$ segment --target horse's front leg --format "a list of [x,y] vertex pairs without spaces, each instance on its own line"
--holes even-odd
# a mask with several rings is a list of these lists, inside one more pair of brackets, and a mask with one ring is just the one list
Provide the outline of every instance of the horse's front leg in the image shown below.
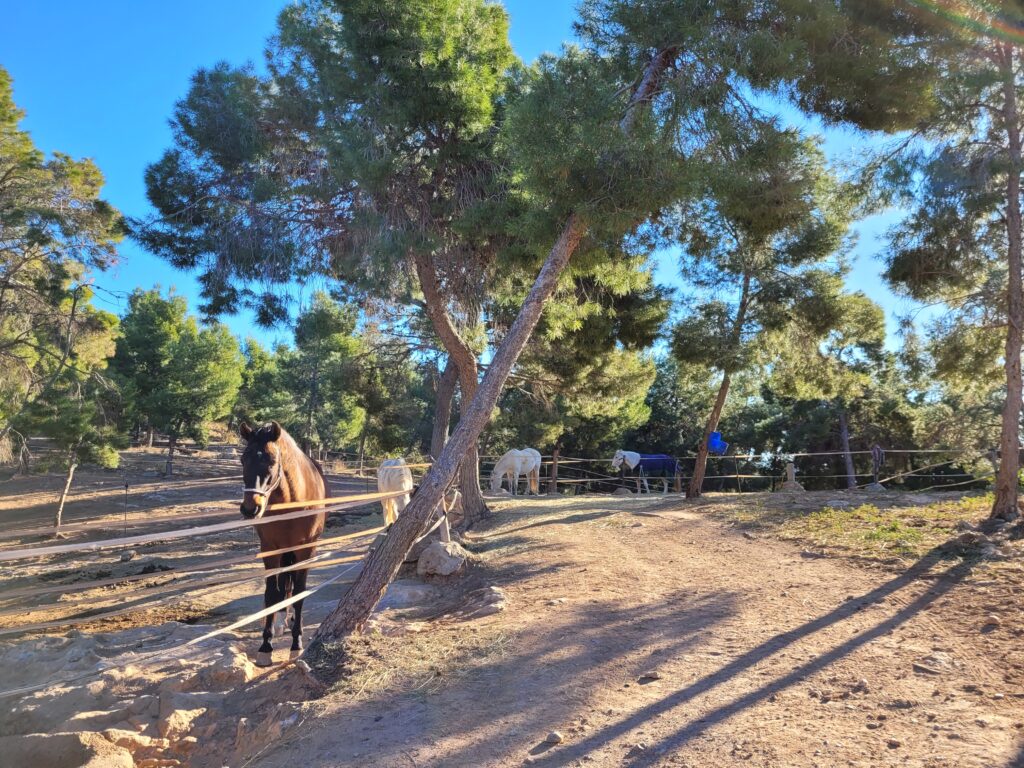
[[[294,612],[292,627],[292,642],[289,655],[290,660],[297,659],[303,651],[302,630],[302,617],[304,600],[299,600],[293,604]],[[306,590],[308,568],[293,572],[293,594],[300,594]],[[311,549],[304,552],[297,553],[297,562],[311,558],[315,550]]]
[[[265,667],[273,665],[272,654],[273,648],[270,642],[274,635],[275,612],[264,618],[264,628],[262,636],[263,641],[257,653],[256,666]],[[270,607],[280,601],[282,597],[279,593],[277,576],[270,576],[265,579],[264,608]],[[269,569],[278,567],[280,558],[265,558],[265,567]],[[271,560],[276,560],[273,564],[267,561]]]

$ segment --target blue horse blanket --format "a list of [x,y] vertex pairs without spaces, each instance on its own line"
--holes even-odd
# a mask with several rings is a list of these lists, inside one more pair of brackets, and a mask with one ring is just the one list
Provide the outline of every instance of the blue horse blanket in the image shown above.
[[634,470],[639,474],[649,477],[671,477],[678,473],[678,461],[674,457],[663,454],[640,454],[640,461],[638,466]]

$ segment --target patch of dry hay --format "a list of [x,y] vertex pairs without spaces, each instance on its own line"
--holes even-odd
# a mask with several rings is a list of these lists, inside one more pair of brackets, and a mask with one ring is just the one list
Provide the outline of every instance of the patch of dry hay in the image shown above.
[[406,632],[399,635],[368,634],[351,638],[346,642],[341,674],[332,692],[354,700],[390,695],[435,692],[460,679],[477,673],[508,654],[513,644],[513,635],[497,626],[458,626],[449,628],[433,625],[420,632]]

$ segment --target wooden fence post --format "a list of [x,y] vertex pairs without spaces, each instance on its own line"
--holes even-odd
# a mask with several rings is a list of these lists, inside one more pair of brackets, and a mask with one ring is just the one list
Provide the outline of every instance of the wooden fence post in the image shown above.
[[557,495],[558,493],[557,483],[558,479],[558,467],[560,451],[559,447],[556,446],[553,451],[549,486],[548,491],[548,495]]

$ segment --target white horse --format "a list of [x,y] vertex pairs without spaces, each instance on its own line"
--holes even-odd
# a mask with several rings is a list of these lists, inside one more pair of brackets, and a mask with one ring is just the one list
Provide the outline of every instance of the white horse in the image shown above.
[[500,490],[503,479],[507,477],[512,495],[516,495],[518,491],[519,476],[526,474],[527,479],[527,493],[533,493],[539,496],[539,477],[541,465],[541,454],[533,448],[525,448],[520,450],[512,449],[505,453],[496,463],[492,471],[490,479],[490,487],[492,492],[496,493]]
[[409,491],[404,495],[381,500],[385,525],[390,525],[395,522],[400,512],[408,505],[414,485],[411,472],[403,458],[396,458],[383,460],[378,468],[377,483],[379,492],[386,493],[401,491]]

